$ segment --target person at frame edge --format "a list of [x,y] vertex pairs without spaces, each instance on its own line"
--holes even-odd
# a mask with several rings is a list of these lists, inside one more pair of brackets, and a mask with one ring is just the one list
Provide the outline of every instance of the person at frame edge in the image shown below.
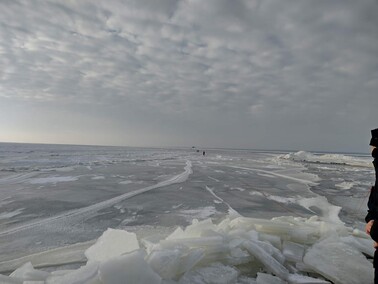
[[[368,233],[374,241],[374,246],[376,249],[374,255],[373,265],[375,272],[374,283],[378,284],[378,224],[378,147],[378,128],[371,131],[372,137],[370,143],[372,147],[372,157],[374,158],[373,163],[375,171],[375,182],[374,186],[372,186],[368,202],[368,213],[365,219],[366,223],[366,233]],[[377,222],[374,221],[377,220]]]

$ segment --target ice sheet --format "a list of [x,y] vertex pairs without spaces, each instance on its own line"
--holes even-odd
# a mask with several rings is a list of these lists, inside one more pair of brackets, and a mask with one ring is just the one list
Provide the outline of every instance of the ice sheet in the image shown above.
[[[166,283],[175,283],[185,276],[198,274],[193,271],[207,271],[207,275],[219,268],[237,272],[237,277],[228,280],[234,283],[257,283],[257,272],[268,274],[267,278],[294,283],[325,283],[321,278],[329,278],[343,270],[335,264],[330,271],[323,271],[317,263],[312,266],[302,262],[307,252],[319,249],[318,244],[329,236],[361,256],[374,253],[369,237],[363,232],[364,198],[371,182],[372,169],[370,158],[359,164],[354,157],[347,156],[346,162],[339,156],[314,155],[307,160],[282,158],[276,153],[258,153],[250,151],[234,151],[208,150],[205,158],[189,150],[139,149],[80,148],[70,147],[63,149],[46,146],[33,152],[13,153],[0,161],[0,199],[12,202],[2,202],[0,211],[10,217],[0,225],[0,266],[12,271],[30,261],[35,268],[53,270],[54,265],[68,264],[74,271],[51,272],[48,278],[50,283],[68,283],[87,282],[93,284],[101,284],[100,273],[110,281],[118,281],[125,272],[118,269],[126,263],[124,243],[113,238],[101,248],[93,245],[92,250],[102,257],[88,261],[84,254],[90,244],[74,246],[41,252],[48,249],[98,238],[109,227],[135,232],[139,226],[151,226],[148,235],[135,234],[140,245],[141,258],[137,261],[141,267],[150,268]],[[70,182],[55,182],[66,175],[81,177]],[[162,236],[155,230],[156,226],[167,228]],[[304,276],[309,271],[316,280]],[[362,205],[359,216],[354,208]],[[29,182],[45,178],[54,178],[42,180],[35,184]],[[227,215],[233,209],[238,215]],[[59,169],[71,169],[69,174]],[[244,245],[254,243],[248,250]],[[182,227],[171,234],[177,225]],[[351,205],[345,206],[345,197]]]

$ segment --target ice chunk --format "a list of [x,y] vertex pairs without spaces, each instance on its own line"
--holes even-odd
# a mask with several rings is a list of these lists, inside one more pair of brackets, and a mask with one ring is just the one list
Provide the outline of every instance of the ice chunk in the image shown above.
[[310,198],[305,198],[298,201],[298,204],[306,208],[312,212],[311,208],[315,208],[319,211],[320,211],[318,215],[320,215],[324,221],[325,221],[336,224],[345,224],[340,220],[339,215],[339,213],[341,209],[341,207],[332,205],[330,204],[325,196],[320,196],[316,197]]
[[204,255],[203,250],[199,249],[186,250],[182,249],[174,249],[172,250],[155,250],[148,256],[147,261],[150,265],[162,278],[167,279],[175,279],[191,269],[202,259]]
[[50,275],[46,280],[46,284],[94,284],[98,278],[98,263],[94,262],[81,267],[77,270],[75,270],[72,272],[62,275]]
[[256,280],[257,284],[285,284],[288,283],[284,281],[279,278],[269,274],[263,273],[257,273],[257,277]]
[[256,230],[259,232],[268,233],[266,234],[283,235],[288,235],[291,229],[292,229],[290,224],[286,223],[282,223],[271,221],[270,223],[260,224],[255,224]]
[[173,249],[171,250],[158,250],[152,251],[150,255],[148,256],[147,261],[149,263],[153,270],[157,272],[162,278],[166,279],[170,279],[176,277],[178,273],[179,267],[179,262],[181,255],[181,251],[178,249]]
[[210,218],[209,218],[202,221],[199,221],[196,219],[193,220],[191,225],[188,226],[184,231],[185,236],[184,238],[198,237],[202,236],[202,232],[205,230],[210,230],[208,229],[215,230],[216,230],[216,226],[215,226]]
[[280,249],[282,248],[281,238],[278,236],[270,234],[260,233],[258,235],[258,239],[262,241],[266,241],[270,243],[277,248]]
[[160,276],[156,273],[155,273],[144,259],[144,254],[140,251],[136,251],[116,257],[100,264],[99,269],[99,278],[103,283],[110,284],[138,283],[139,284],[160,284],[161,280]]
[[253,243],[260,247],[266,252],[270,255],[274,257],[276,260],[282,264],[284,263],[285,259],[284,255],[282,254],[280,250],[275,247],[270,243],[268,242],[264,242],[256,240],[252,239],[250,239]]
[[307,266],[307,265],[302,262],[299,262],[295,264],[295,268],[299,271],[309,273],[315,273],[315,271],[311,268]]
[[179,284],[227,284],[236,283],[239,272],[235,269],[229,266],[226,266],[220,263],[215,263],[209,266],[196,269],[186,274],[180,279]]
[[223,260],[227,263],[233,265],[238,265],[250,262],[251,261],[254,259],[249,253],[242,249],[237,247],[230,250],[229,256],[228,256]]
[[[236,229],[240,228],[246,230],[246,231],[250,230],[255,229],[255,222],[253,221],[261,221],[261,219],[257,219],[242,217],[238,217],[234,219],[229,223],[229,227],[232,229]],[[267,221],[266,223],[268,223]]]
[[268,271],[276,275],[282,279],[287,279],[289,272],[285,267],[268,253],[254,241],[247,241],[243,243],[243,245],[247,250],[263,264]]
[[182,245],[190,247],[209,247],[220,246],[224,244],[224,240],[223,238],[219,236],[214,236],[216,237],[200,237],[186,238],[178,239],[164,240],[160,241],[161,248],[162,247],[167,248],[176,246],[181,245]]
[[320,279],[302,275],[298,274],[290,274],[287,280],[289,284],[328,284],[331,282],[324,280]]
[[345,237],[340,237],[341,241],[355,248],[361,252],[362,252],[373,257],[375,251],[374,247],[373,243],[374,244],[373,240],[357,238],[353,236],[349,236]]
[[290,235],[289,239],[294,242],[298,243],[311,245],[318,241],[319,237],[319,229],[315,229],[310,227],[295,227],[290,231]]
[[331,237],[313,245],[306,253],[303,260],[305,264],[334,283],[346,283],[350,284],[373,283],[373,276],[374,274],[372,265],[359,251],[354,248],[349,246],[342,242],[336,237]]
[[223,219],[217,226],[217,230],[220,231],[227,233],[228,232],[231,230],[230,223],[232,219],[228,217],[228,218]]
[[49,273],[44,271],[35,270],[31,263],[29,262],[27,263],[26,263],[16,270],[11,274],[10,273],[10,277],[15,278],[26,280],[37,281],[44,281],[49,275]]
[[186,237],[184,232],[182,228],[181,227],[177,227],[166,239],[167,240],[171,240],[184,238]]
[[286,258],[288,261],[297,262],[302,262],[303,257],[305,248],[304,246],[293,242],[287,241],[286,240],[283,244],[283,254]]
[[97,242],[85,251],[85,255],[89,261],[104,261],[116,256],[119,256],[126,253],[139,249],[139,244],[135,233],[131,233],[124,230],[117,230],[108,228],[103,234],[97,241]]

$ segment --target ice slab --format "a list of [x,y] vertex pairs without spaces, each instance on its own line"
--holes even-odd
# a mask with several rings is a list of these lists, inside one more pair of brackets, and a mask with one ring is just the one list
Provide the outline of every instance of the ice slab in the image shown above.
[[190,272],[185,275],[180,279],[179,284],[229,284],[236,283],[239,272],[235,268],[228,266],[226,266],[220,263],[215,263],[209,266],[196,269]]
[[303,257],[305,249],[305,246],[300,244],[288,241],[285,241],[283,244],[283,254],[286,258],[288,261],[297,262],[302,262]]
[[98,282],[98,263],[90,263],[84,266],[83,266],[78,269],[63,275],[51,275],[45,280],[46,284],[85,284],[94,283]]
[[99,279],[103,282],[101,283],[112,284],[136,283],[141,284],[161,284],[161,277],[155,272],[151,268],[148,264],[144,259],[144,254],[140,251],[135,251],[130,253],[115,257],[105,262],[100,264],[99,269]]
[[282,279],[287,279],[289,272],[285,267],[267,252],[255,242],[253,241],[247,241],[243,243],[243,245],[248,251],[251,254],[263,264],[267,270],[276,275]]
[[355,248],[361,252],[366,254],[372,257],[374,256],[375,249],[374,248],[374,243],[372,239],[367,239],[357,238],[353,236],[347,236],[345,237],[340,237],[341,241]]
[[339,217],[339,213],[341,209],[341,207],[332,205],[330,204],[325,196],[319,196],[317,197],[309,198],[305,198],[298,201],[299,205],[300,205],[306,208],[311,211],[311,208],[317,208],[320,212],[318,213],[322,219],[331,223],[339,224],[343,224]]
[[203,250],[199,249],[191,249],[179,248],[181,249],[163,250],[155,250],[147,257],[147,261],[154,271],[155,271],[164,279],[176,279],[184,273],[191,270],[204,256]]
[[340,241],[340,239],[336,237],[330,237],[312,246],[306,253],[304,257],[304,263],[315,271],[326,277],[328,279],[337,284],[347,283],[350,284],[373,283],[373,277],[374,273],[372,263],[367,260],[358,250]]
[[38,270],[35,270],[31,263],[29,262],[23,265],[12,273],[11,272],[10,277],[15,278],[22,279],[25,281],[29,280],[32,281],[45,281],[46,279],[50,274],[50,273]]
[[0,262],[0,273],[3,272],[12,271],[26,263],[31,262],[34,267],[37,268],[56,266],[67,264],[78,263],[83,263],[87,260],[83,252],[87,249],[92,245],[93,245],[94,241],[87,241],[89,242],[79,243],[67,246],[46,251],[37,253],[13,260],[2,262]]
[[269,274],[263,273],[258,273],[257,276],[256,280],[257,284],[287,284],[287,282],[279,278]]
[[89,261],[102,261],[107,260],[113,257],[117,256],[139,249],[139,243],[135,233],[131,233],[123,230],[117,230],[108,228],[103,234],[97,241],[96,243],[85,251],[85,255]]
[[307,276],[298,274],[290,274],[287,280],[289,284],[330,284],[330,282],[325,280],[320,279]]

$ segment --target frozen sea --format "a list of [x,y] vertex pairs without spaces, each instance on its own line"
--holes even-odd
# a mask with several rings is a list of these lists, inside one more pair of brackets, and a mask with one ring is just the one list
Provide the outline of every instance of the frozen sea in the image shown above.
[[185,228],[195,219],[200,221],[210,218],[215,224],[230,216],[264,219],[286,216],[309,218],[315,215],[330,223],[343,223],[348,227],[363,230],[368,194],[374,179],[374,171],[370,154],[350,154],[238,150],[213,149],[198,149],[193,148],[173,149],[27,144],[0,143],[0,274],[8,274],[25,262],[30,261],[46,271],[78,268],[86,262],[84,251],[109,228],[119,229],[134,233],[140,238],[148,236],[167,236],[179,226]]

